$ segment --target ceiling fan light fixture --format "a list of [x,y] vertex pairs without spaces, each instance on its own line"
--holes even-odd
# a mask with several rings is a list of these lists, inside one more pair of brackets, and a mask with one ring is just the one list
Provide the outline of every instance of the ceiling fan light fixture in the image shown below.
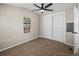
[[43,10],[39,10],[43,13],[45,11]]
[[40,8],[33,11],[41,11],[39,12],[44,13],[46,11],[54,11],[51,9],[46,9],[52,5],[52,3],[50,3],[46,5],[43,4],[45,3],[41,3],[41,6],[39,6],[35,4],[32,5],[37,6],[35,7]]

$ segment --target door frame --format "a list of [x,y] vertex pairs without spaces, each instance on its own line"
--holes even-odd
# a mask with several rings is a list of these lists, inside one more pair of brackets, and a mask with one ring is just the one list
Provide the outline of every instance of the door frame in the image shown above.
[[[79,22],[79,20],[78,20],[79,18],[77,19],[77,16],[76,16],[77,14],[76,12],[78,12],[79,13],[79,5],[74,6],[74,32],[75,32],[75,24],[76,24],[76,22],[75,21],[78,21]],[[78,36],[79,35],[79,32],[77,34],[74,34],[74,54],[79,53],[78,51],[79,47],[77,46],[78,44],[77,44],[77,41],[76,41],[78,37],[76,38],[75,35],[77,35]],[[79,26],[79,24],[77,23],[78,26]],[[77,20],[76,19],[77,19]],[[78,28],[79,29],[79,28]]]

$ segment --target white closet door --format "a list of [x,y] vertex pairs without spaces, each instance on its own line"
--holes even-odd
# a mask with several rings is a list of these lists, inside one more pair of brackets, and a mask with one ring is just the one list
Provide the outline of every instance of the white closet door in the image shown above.
[[60,41],[61,42],[65,42],[65,30],[66,32],[65,27],[66,27],[65,24],[65,14],[63,13],[59,13],[61,14],[57,14],[53,15],[53,40]]

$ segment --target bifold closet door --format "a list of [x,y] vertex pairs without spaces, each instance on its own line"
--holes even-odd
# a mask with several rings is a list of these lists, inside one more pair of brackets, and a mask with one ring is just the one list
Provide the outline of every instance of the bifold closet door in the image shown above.
[[66,27],[65,24],[65,14],[63,13],[59,13],[61,14],[57,14],[53,15],[53,19],[52,17],[53,21],[53,40],[60,41],[61,42],[65,42],[65,30],[66,32],[65,27]]

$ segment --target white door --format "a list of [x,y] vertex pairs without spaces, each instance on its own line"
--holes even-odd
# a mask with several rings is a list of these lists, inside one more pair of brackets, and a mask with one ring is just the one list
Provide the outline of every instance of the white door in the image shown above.
[[53,40],[60,41],[61,42],[65,42],[65,13],[61,13],[53,15]]
[[77,7],[74,7],[74,52],[75,54],[78,50],[79,46],[79,11]]

